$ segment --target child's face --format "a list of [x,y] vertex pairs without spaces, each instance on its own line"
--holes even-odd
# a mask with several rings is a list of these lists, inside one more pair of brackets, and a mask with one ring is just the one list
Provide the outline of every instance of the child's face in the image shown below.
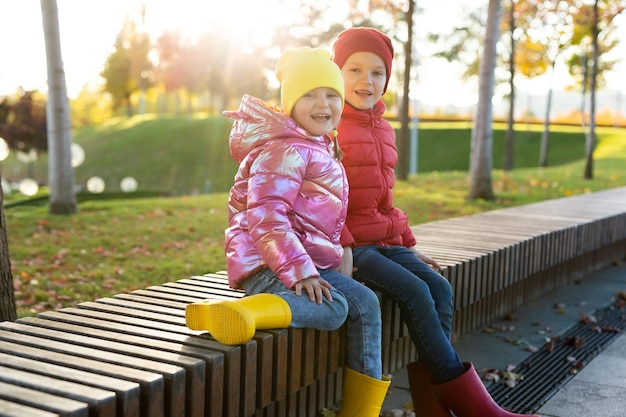
[[344,81],[345,91],[345,100],[356,108],[361,110],[373,108],[382,96],[386,80],[386,69],[383,60],[376,54],[369,52],[356,52],[349,57],[345,62],[341,70]]
[[296,102],[291,115],[298,125],[314,135],[323,135],[332,131],[337,125],[341,116],[343,105],[340,95],[333,89],[325,87],[319,87],[307,92]]

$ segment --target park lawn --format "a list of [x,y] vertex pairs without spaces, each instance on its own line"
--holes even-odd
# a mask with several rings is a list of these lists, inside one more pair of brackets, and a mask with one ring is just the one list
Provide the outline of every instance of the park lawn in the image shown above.
[[[80,200],[79,214],[68,216],[49,216],[46,205],[22,205],[5,209],[12,269],[19,317],[34,315],[41,311],[74,305],[80,301],[91,300],[183,278],[225,269],[223,238],[227,222],[227,194],[222,192],[192,196]],[[395,190],[396,205],[406,211],[413,224],[535,202],[626,185],[626,138],[623,130],[607,129],[601,136],[595,153],[594,180],[583,180],[583,161],[576,161],[549,168],[520,168],[507,172],[495,169],[491,175],[496,201],[468,200],[469,180],[467,171],[435,171],[411,176],[408,181],[398,181]]]

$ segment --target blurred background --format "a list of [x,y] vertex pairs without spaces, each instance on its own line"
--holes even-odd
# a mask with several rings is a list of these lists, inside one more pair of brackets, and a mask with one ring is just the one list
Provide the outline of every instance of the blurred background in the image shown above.
[[[276,59],[284,48],[303,45],[330,49],[335,35],[349,26],[375,26],[394,39],[396,58],[390,88],[385,97],[390,121],[397,119],[403,93],[410,2],[406,0],[302,0],[210,1],[112,0],[104,2],[57,1],[61,43],[73,130],[72,161],[81,188],[133,191],[139,188],[164,189],[176,195],[226,190],[235,169],[227,155],[228,120],[220,116],[223,110],[236,108],[242,94],[251,94],[272,102],[278,99],[273,69]],[[588,25],[591,2],[582,0],[503,0],[493,109],[495,121],[506,121],[512,106],[514,121],[528,126],[546,123],[583,126],[587,123],[591,50]],[[478,72],[487,15],[487,2],[451,0],[444,2],[414,2],[409,84],[410,110],[416,130],[418,121],[472,122],[478,98]],[[4,190],[31,190],[47,182],[45,116],[47,85],[46,58],[40,1],[0,2],[0,36],[3,40],[0,70],[0,138]],[[601,0],[600,55],[595,114],[598,125],[619,126],[625,125],[626,54],[625,0]],[[428,161],[420,162],[414,170],[465,169],[464,165],[428,167]],[[193,177],[193,184],[183,184],[172,178]]]

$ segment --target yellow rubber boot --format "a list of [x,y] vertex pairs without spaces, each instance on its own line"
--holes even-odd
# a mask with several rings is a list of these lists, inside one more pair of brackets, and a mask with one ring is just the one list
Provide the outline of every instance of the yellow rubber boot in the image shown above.
[[187,305],[185,314],[187,327],[193,330],[207,330],[220,343],[230,345],[244,344],[254,336],[256,330],[280,328],[285,328],[290,325],[292,317],[290,307],[284,299],[276,295],[263,293],[244,297],[236,300],[220,301],[205,301]]
[[383,376],[382,380],[375,379],[346,367],[344,373],[342,396],[343,397],[342,406],[338,416],[341,417],[379,417],[383,403],[387,393],[391,381],[387,378]]

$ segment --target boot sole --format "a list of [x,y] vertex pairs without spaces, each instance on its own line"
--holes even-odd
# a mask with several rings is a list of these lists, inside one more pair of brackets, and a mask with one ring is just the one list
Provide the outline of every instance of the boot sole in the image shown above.
[[187,305],[185,314],[187,327],[193,330],[207,330],[219,343],[230,345],[235,345],[247,343],[254,336],[255,330],[255,324],[254,319],[244,308],[240,308],[236,303],[225,301],[224,302],[208,303],[195,303]]

